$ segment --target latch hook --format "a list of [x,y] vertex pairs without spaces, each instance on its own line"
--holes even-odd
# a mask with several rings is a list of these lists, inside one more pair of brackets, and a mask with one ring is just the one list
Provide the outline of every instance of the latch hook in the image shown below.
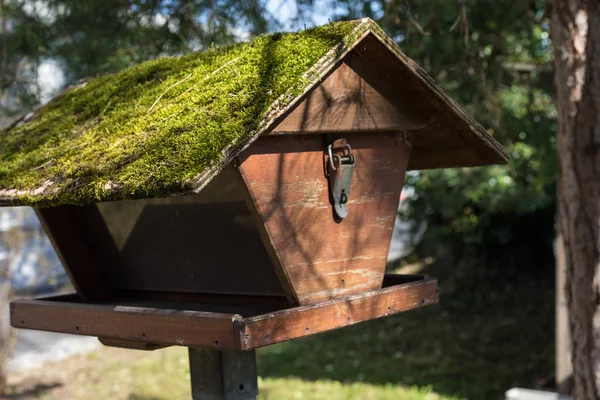
[[345,154],[341,155],[333,152],[333,144],[329,144],[327,148],[328,160],[328,165],[326,173],[328,177],[329,181],[330,196],[336,217],[342,219],[346,218],[348,214],[347,205],[349,199],[351,188],[353,173],[355,165],[355,158],[352,152],[351,146],[345,143]]

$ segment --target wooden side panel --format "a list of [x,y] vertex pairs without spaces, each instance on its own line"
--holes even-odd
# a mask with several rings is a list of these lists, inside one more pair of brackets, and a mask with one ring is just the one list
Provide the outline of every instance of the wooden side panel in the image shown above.
[[109,288],[104,266],[116,262],[116,248],[100,214],[96,210],[94,204],[79,207],[71,206],[66,206],[51,208],[36,209],[36,213],[53,246],[81,299],[90,302],[96,302],[107,299],[109,295]]
[[142,292],[154,291],[176,293],[205,293],[235,295],[259,295],[282,296],[284,292],[266,251],[247,206],[243,187],[236,171],[232,167],[224,169],[199,195],[160,199],[99,203],[98,208],[104,219],[118,249],[118,262],[106,266],[111,288],[132,291],[141,299],[149,297]]
[[343,63],[328,76],[314,89],[277,125],[268,134],[303,133],[322,133],[346,131],[350,132],[391,130],[392,131],[407,131],[425,126],[430,118],[420,110],[414,100],[411,86],[395,86],[378,74],[376,68],[360,57],[350,54]]
[[392,233],[410,150],[402,135],[394,133],[355,134],[348,138],[357,159],[348,207],[350,216],[340,222],[335,221],[329,198],[328,182],[324,174],[324,150],[326,146],[324,137],[315,135],[273,136],[260,138],[241,156],[239,169],[267,233],[267,244],[278,259],[277,266],[289,285],[298,304],[309,304],[351,294],[381,288]]

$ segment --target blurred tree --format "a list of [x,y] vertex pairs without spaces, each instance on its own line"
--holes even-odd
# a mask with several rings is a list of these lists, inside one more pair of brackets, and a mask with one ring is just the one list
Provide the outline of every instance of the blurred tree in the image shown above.
[[264,32],[276,22],[266,11],[264,0],[114,0],[92,1],[68,0],[0,0],[2,36],[0,54],[0,110],[5,117],[30,109],[43,99],[38,77],[40,66],[45,62],[52,61],[58,64],[65,76],[65,83],[71,83],[84,77],[118,70],[135,63],[160,56],[181,54],[227,43]]
[[506,148],[510,156],[509,165],[480,168],[426,171],[410,174],[406,185],[415,192],[408,200],[407,217],[417,221],[425,221],[429,227],[422,243],[428,254],[451,243],[457,255],[466,247],[475,248],[493,258],[496,250],[505,252],[507,244],[517,245],[524,227],[518,224],[528,216],[528,224],[538,225],[527,229],[529,246],[520,246],[519,252],[531,253],[532,260],[540,251],[546,255],[547,272],[552,268],[553,219],[557,170],[555,158],[556,142],[556,112],[553,100],[552,54],[548,22],[542,0],[519,1],[501,0],[450,0],[430,1],[398,0],[362,1],[332,1],[337,18],[353,18],[365,15],[377,20],[400,45],[404,52],[427,70],[450,94],[482,123]]
[[559,112],[558,157],[561,173],[558,196],[559,210],[558,231],[564,242],[564,253],[566,268],[566,291],[572,343],[573,379],[573,395],[576,400],[600,400],[600,311],[599,307],[600,287],[600,78],[600,3],[596,1],[578,0],[553,0],[551,24],[556,70],[557,103]]

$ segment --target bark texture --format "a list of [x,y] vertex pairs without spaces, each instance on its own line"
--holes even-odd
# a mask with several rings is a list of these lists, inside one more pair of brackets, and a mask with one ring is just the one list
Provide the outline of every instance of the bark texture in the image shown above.
[[566,291],[570,317],[570,328],[572,339],[573,383],[573,397],[578,400],[600,400],[599,382],[600,372],[600,314],[599,310],[600,226],[600,0],[554,0],[551,4],[551,32],[554,51],[559,129],[557,140],[560,171],[559,192],[559,214],[558,229],[564,240],[567,268]]

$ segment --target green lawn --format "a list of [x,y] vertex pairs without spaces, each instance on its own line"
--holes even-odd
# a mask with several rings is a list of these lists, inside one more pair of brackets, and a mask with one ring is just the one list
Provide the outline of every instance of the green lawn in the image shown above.
[[466,267],[456,270],[444,270],[434,263],[427,272],[440,277],[440,304],[375,321],[264,349],[259,353],[260,373],[268,378],[296,376],[309,381],[321,379],[382,385],[390,384],[408,387],[428,387],[441,395],[474,400],[502,398],[502,394],[512,386],[539,387],[550,382],[554,371],[554,293],[552,277],[538,267],[538,272],[505,269],[497,270],[475,269]]
[[[33,371],[12,377],[10,391],[5,399],[18,399],[59,400],[68,399],[152,400],[191,399],[187,351],[182,348],[172,348],[151,353],[134,352],[120,349],[104,349],[87,355],[77,356],[65,361],[53,364],[42,370]],[[313,400],[379,399],[384,400],[459,400],[457,397],[437,395],[430,387],[409,386],[401,384],[378,384],[362,382],[342,382],[328,379],[308,380],[290,377],[259,377],[260,400],[302,399]]]
[[[443,271],[434,263],[427,272],[441,277],[441,302],[437,305],[327,333],[262,349],[257,352],[259,366],[261,399],[399,399],[416,400],[501,399],[504,391],[514,386],[539,387],[551,380],[553,369],[553,283],[548,274],[505,270],[496,271],[478,270],[476,279],[472,268]],[[187,354],[184,348],[172,348],[148,353],[115,349],[107,349],[74,358],[40,370],[12,377],[8,399],[111,399],[135,400],[190,399]]]

